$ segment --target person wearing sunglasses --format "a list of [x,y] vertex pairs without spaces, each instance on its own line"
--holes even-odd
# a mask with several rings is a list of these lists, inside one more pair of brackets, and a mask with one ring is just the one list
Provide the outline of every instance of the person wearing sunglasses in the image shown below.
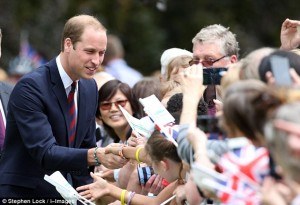
[[[226,68],[231,64],[236,63],[238,60],[239,45],[234,34],[227,28],[221,25],[217,24],[213,24],[203,28],[198,32],[192,40],[193,46],[193,59],[189,63],[190,67],[198,65],[203,68],[221,67]],[[208,109],[210,114],[214,115],[216,112],[216,103],[220,104],[221,102],[215,100],[217,99],[221,99],[221,89],[219,85],[209,85],[202,90],[202,95],[205,101],[208,105]]]
[[193,60],[190,61],[190,65],[197,64],[201,63],[203,67],[227,67],[229,64],[237,62],[238,59],[239,45],[234,34],[227,28],[221,25],[213,24],[215,25],[210,25],[201,29],[195,36],[192,40],[193,46]]
[[[221,25],[214,24],[203,28],[198,32],[192,40],[193,46],[193,58],[189,63],[190,67],[186,68],[184,72],[179,75],[180,76],[179,81],[182,86],[183,100],[182,98],[183,105],[180,117],[180,124],[183,125],[187,124],[190,125],[197,125],[197,115],[198,117],[197,109],[200,99],[203,99],[209,106],[206,107],[208,111],[207,114],[211,115],[215,115],[217,106],[216,105],[216,98],[221,100],[222,93],[219,85],[213,85],[203,86],[203,73],[201,69],[204,67],[208,68],[215,67],[227,67],[231,64],[236,63],[238,60],[239,45],[234,34],[227,28]],[[185,134],[178,136],[177,142],[178,142],[178,150],[184,150],[190,144]],[[215,93],[207,93],[212,90]],[[220,108],[222,103],[218,102]],[[209,87],[209,89],[205,88]]]
[[[97,123],[101,122],[100,128],[104,130],[107,134],[102,141],[102,147],[107,146],[107,144],[103,144],[106,140],[109,143],[127,144],[127,139],[132,135],[132,130],[128,122],[119,107],[120,106],[124,108],[129,114],[135,117],[139,109],[137,100],[134,96],[132,90],[128,84],[124,83],[119,80],[115,79],[107,82],[99,89],[98,93],[99,97],[98,100],[98,104],[96,114],[96,119]],[[130,166],[130,163],[127,163],[123,169],[107,169],[107,167],[99,166],[101,167],[96,167],[95,172],[100,171],[101,175],[110,181],[118,182],[120,186],[126,187],[129,177],[132,171],[135,166]],[[121,176],[119,179],[119,175],[128,175],[127,180],[123,181]]]
[[[137,118],[138,118],[138,113],[140,113],[137,99],[133,93],[133,91],[127,83],[124,83],[118,80],[110,80],[101,87],[99,91],[98,107],[96,117],[102,121],[104,129],[113,140],[115,143],[110,145],[113,146],[117,143],[127,144],[127,141],[132,134],[132,130],[128,122],[125,117],[122,113],[119,107],[120,106],[126,110],[129,114]],[[115,181],[120,188],[125,188],[129,185],[128,189],[133,189],[140,193],[141,189],[141,184],[132,182],[134,179],[138,180],[137,175],[134,174],[137,167],[137,164],[131,161],[130,161],[120,169],[108,170],[104,167],[101,167],[98,169],[104,171],[99,175],[105,178],[109,181]],[[152,185],[149,186],[153,187],[157,186],[156,184]],[[130,181],[130,186],[129,183],[129,179]]]
[[104,128],[108,133],[110,137],[112,137],[115,143],[126,143],[127,139],[131,136],[131,129],[129,124],[119,108],[119,106],[123,107],[130,115],[135,116],[139,109],[137,99],[133,97],[133,93],[129,85],[118,80],[110,80],[101,87],[99,91],[98,108],[96,113],[96,117],[102,120]]

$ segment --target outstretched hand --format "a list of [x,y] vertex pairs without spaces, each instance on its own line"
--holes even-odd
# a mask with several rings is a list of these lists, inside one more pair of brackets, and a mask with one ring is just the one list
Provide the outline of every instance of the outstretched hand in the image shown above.
[[108,185],[109,185],[107,181],[98,176],[93,173],[91,173],[91,176],[94,180],[94,182],[90,184],[78,187],[76,190],[80,193],[79,194],[89,200],[94,201],[102,197],[103,196],[108,195],[109,191]]

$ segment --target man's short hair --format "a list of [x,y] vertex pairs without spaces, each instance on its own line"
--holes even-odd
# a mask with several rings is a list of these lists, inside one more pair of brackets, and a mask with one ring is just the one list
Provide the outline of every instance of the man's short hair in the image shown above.
[[91,26],[95,28],[96,29],[101,29],[105,31],[106,31],[106,29],[100,22],[96,17],[88,15],[82,14],[84,15],[78,15],[71,18],[67,21],[64,27],[62,35],[61,44],[61,50],[64,51],[64,42],[66,38],[70,38],[73,44],[74,45],[81,40],[81,37],[83,32],[86,27]]
[[239,44],[236,39],[236,35],[232,33],[229,29],[219,24],[215,24],[207,26],[201,29],[192,40],[193,44],[197,43],[210,42],[220,42],[223,50],[226,55],[234,55],[238,56],[239,50]]

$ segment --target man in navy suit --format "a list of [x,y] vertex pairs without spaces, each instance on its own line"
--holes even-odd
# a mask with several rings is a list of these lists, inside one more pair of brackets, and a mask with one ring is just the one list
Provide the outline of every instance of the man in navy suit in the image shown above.
[[[8,112],[4,150],[0,164],[0,198],[11,197],[26,198],[56,198],[60,196],[53,186],[43,179],[45,174],[49,175],[58,170],[69,180],[75,188],[92,181],[88,171],[100,163],[109,168],[118,168],[123,166],[127,161],[118,156],[106,154],[104,148],[96,149],[95,130],[95,115],[97,107],[97,86],[92,77],[102,62],[105,53],[107,41],[106,28],[95,18],[88,15],[79,15],[71,18],[65,24],[62,37],[60,54],[54,59],[21,78],[12,91],[8,107]],[[68,97],[73,81],[77,84],[75,90],[75,121],[76,133],[74,143],[68,143],[71,132],[69,128],[69,119]]]

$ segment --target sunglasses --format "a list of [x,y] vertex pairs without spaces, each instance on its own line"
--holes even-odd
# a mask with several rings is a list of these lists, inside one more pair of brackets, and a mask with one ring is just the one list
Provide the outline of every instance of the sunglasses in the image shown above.
[[208,59],[200,61],[200,59],[191,59],[193,60],[189,61],[189,65],[191,66],[195,64],[196,64],[196,65],[200,63],[205,67],[212,67],[214,63],[215,63],[221,60],[226,57],[229,57],[226,55],[223,56],[215,60],[213,59]]
[[128,100],[117,100],[119,101],[111,102],[105,102],[100,104],[100,109],[105,110],[110,110],[112,106],[113,103],[118,109],[119,107],[119,105],[123,107],[125,107],[126,104]]

